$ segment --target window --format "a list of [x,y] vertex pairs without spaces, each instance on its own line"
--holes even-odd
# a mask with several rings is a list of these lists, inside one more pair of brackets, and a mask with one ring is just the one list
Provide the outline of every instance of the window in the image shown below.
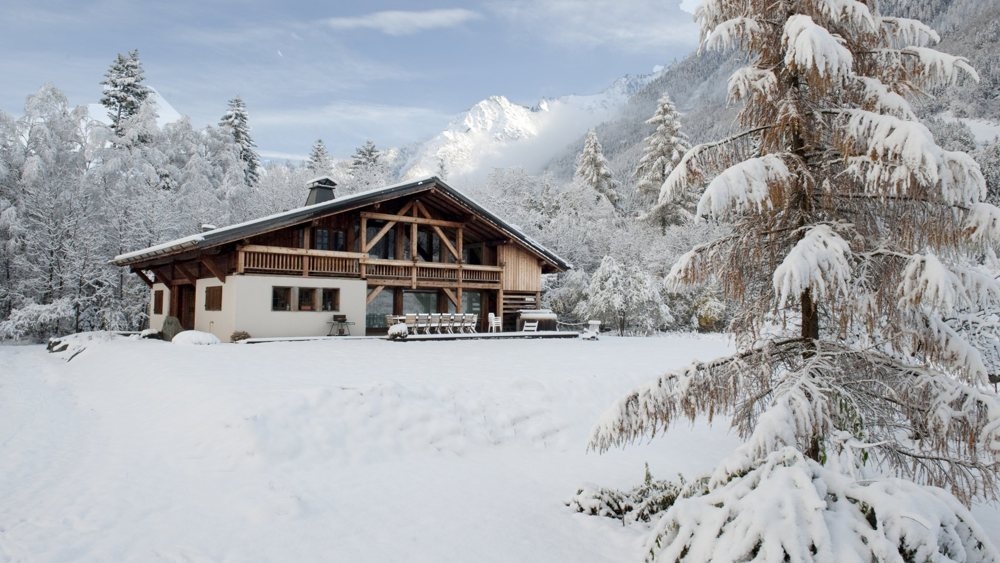
[[315,310],[315,305],[316,289],[312,288],[298,288],[298,298],[297,303],[298,305],[297,310],[302,311],[311,311]]
[[336,231],[333,233],[334,245],[333,250],[339,251],[343,251],[347,250],[346,245],[346,237],[344,231]]
[[153,314],[158,315],[164,314],[163,313],[164,290],[155,290],[153,297]]
[[272,287],[272,310],[277,311],[287,311],[291,310],[291,287]]
[[338,311],[340,308],[340,288],[324,288],[322,291],[322,311]]
[[211,286],[205,288],[205,303],[204,307],[206,311],[222,311],[222,298],[223,286]]
[[326,229],[317,228],[313,230],[313,235],[312,240],[314,249],[321,250],[331,250],[330,239],[330,231]]
[[293,242],[292,246],[298,248],[305,248],[305,229],[301,228],[293,230]]

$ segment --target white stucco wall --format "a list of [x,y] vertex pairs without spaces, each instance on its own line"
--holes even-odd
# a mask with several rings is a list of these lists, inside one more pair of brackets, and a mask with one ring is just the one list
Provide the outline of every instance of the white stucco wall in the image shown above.
[[[151,289],[150,293],[148,306],[149,328],[159,331],[162,327],[164,319],[169,315],[170,300],[171,296],[169,287],[162,283],[155,283]],[[158,315],[154,314],[154,310],[155,292],[158,290],[163,291],[162,314]]]
[[[211,331],[226,342],[233,330],[242,330],[254,337],[309,336],[326,335],[331,327],[328,323],[334,314],[345,314],[348,321],[356,323],[351,328],[352,335],[364,335],[367,289],[365,280],[281,276],[235,275],[228,277],[223,297],[223,309],[228,311],[227,298],[230,294],[234,297],[229,303],[234,307],[233,326],[224,335],[215,330]],[[274,286],[302,288],[340,288],[340,311],[271,311],[272,290]],[[204,313],[203,307],[196,310],[196,318]]]
[[[236,292],[231,281],[236,276],[228,276],[226,285],[214,278],[197,279],[195,294],[195,330],[212,333],[224,342],[229,342],[231,336],[235,329],[236,307]],[[205,309],[206,287],[222,286],[222,309],[218,311],[209,311]]]

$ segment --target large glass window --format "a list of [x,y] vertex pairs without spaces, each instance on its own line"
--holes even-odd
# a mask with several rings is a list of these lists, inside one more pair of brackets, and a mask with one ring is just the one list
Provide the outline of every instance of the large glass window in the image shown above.
[[330,230],[326,229],[316,228],[313,232],[312,238],[313,248],[319,250],[331,250]]
[[323,311],[339,311],[340,307],[340,288],[323,288],[321,296],[321,306]]
[[298,288],[297,310],[302,311],[312,311],[316,309],[316,288]]
[[438,294],[434,291],[406,291],[404,294],[403,313],[434,313],[438,312]]
[[272,287],[272,310],[277,311],[287,311],[291,310],[291,298],[292,288],[288,287]]

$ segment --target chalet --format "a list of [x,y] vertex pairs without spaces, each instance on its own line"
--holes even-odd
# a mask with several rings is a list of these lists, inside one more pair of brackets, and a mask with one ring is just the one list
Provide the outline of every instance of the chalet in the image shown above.
[[159,328],[167,316],[177,317],[184,328],[210,332],[227,342],[234,331],[245,331],[255,337],[315,336],[327,334],[335,320],[340,330],[356,334],[377,334],[386,330],[386,316],[410,313],[477,313],[480,331],[485,328],[490,311],[504,318],[504,326],[513,329],[518,310],[538,308],[542,274],[564,271],[571,265],[436,177],[430,178],[335,198],[336,185],[327,177],[310,181],[306,206],[251,221],[211,230],[118,256],[111,263],[129,268],[151,288],[150,327]]

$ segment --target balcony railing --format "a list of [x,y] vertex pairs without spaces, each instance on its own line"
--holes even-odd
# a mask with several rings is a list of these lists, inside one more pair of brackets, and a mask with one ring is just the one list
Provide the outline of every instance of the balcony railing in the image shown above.
[[253,245],[246,245],[238,251],[237,271],[241,273],[333,277],[375,278],[381,281],[395,282],[399,285],[436,284],[443,286],[478,284],[500,284],[503,268],[492,266],[398,260],[377,259],[361,253],[316,250]]

